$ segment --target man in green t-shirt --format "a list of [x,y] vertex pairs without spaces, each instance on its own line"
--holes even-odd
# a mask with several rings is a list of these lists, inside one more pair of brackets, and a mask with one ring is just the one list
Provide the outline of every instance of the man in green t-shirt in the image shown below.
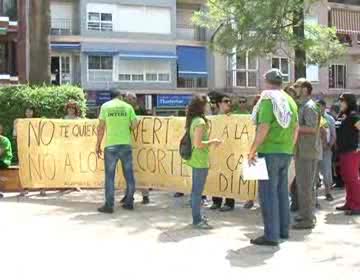
[[[148,115],[145,109],[144,109],[140,106],[139,105],[137,101],[137,97],[135,93],[131,92],[126,92],[124,95],[124,101],[131,105],[134,109],[137,116],[143,116]],[[149,190],[147,189],[137,189],[142,192],[143,199],[142,203],[144,204],[148,204],[150,203],[150,199]],[[124,203],[126,199],[126,197],[125,195],[121,201],[121,203]]]
[[132,144],[131,130],[135,127],[137,122],[136,115],[132,106],[122,100],[121,92],[117,90],[113,90],[111,94],[112,100],[102,105],[100,110],[96,149],[98,157],[101,157],[102,153],[101,145],[106,130],[106,137],[104,154],[105,166],[105,205],[99,208],[98,211],[104,213],[113,213],[114,203],[114,184],[116,167],[119,160],[121,161],[123,173],[126,181],[126,199],[122,207],[128,210],[133,210],[133,200],[135,189],[135,182],[133,169]]
[[278,69],[272,69],[265,74],[265,79],[266,89],[261,95],[261,97],[253,112],[253,120],[256,121],[257,129],[255,139],[249,153],[249,163],[253,165],[256,160],[256,152],[259,157],[265,158],[268,170],[269,180],[263,180],[259,181],[259,199],[262,211],[264,226],[264,235],[258,238],[251,240],[251,243],[256,245],[277,246],[280,238],[285,239],[289,238],[290,215],[288,185],[288,171],[294,150],[298,119],[297,106],[294,100],[285,92],[281,90],[283,75]]
[[[12,153],[12,149],[10,140],[7,137],[3,136],[3,127],[1,123],[0,125],[0,169],[4,169],[8,168],[11,164],[12,158],[13,157]],[[3,198],[3,194],[1,192],[0,194],[0,198]],[[1,176],[0,178],[1,180]]]

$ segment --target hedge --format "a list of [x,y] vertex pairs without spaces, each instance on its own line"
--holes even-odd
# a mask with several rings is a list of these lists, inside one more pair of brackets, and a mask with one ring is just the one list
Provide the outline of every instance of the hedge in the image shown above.
[[[0,122],[4,127],[6,136],[13,141],[12,133],[14,120],[18,118],[23,118],[26,108],[30,107],[34,108],[36,117],[53,118],[63,118],[65,114],[64,107],[69,100],[73,100],[76,101],[80,108],[83,116],[85,116],[86,110],[86,97],[82,89],[78,87],[68,85],[58,86],[48,86],[34,87],[26,85],[20,85],[16,86],[10,86],[0,87]],[[16,143],[13,142],[14,152],[16,153]],[[16,161],[16,156],[15,157],[14,161]]]

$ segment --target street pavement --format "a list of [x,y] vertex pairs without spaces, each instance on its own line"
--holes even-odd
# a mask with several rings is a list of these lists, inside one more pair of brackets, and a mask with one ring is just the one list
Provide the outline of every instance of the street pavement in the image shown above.
[[[334,206],[343,203],[344,193],[340,191],[335,193],[336,200],[330,203],[319,197],[322,208],[317,214],[318,226],[312,231],[292,231],[290,240],[282,243],[278,248],[266,248],[249,245],[249,239],[262,233],[262,223],[259,209],[245,210],[242,203],[237,204],[235,211],[228,213],[215,212],[205,209],[206,214],[215,228],[211,231],[198,231],[189,226],[191,219],[191,210],[189,206],[189,196],[176,199],[169,193],[155,191],[151,192],[151,204],[142,206],[140,196],[136,195],[136,209],[130,213],[118,207],[113,215],[98,214],[95,209],[102,204],[103,191],[85,191],[66,194],[52,192],[46,197],[40,197],[36,192],[22,199],[13,194],[6,194],[6,198],[0,201],[0,280],[49,279],[123,279],[128,277],[132,279],[243,279],[324,279],[329,280],[348,279],[360,279],[360,217],[346,217],[343,213],[335,212]],[[121,194],[117,193],[117,201],[121,199]]]

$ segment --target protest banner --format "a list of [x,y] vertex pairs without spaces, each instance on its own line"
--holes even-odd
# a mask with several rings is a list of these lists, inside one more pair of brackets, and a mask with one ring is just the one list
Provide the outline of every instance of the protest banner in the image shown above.
[[[17,122],[18,140],[18,150],[20,165],[20,177],[23,187],[28,189],[39,188],[52,189],[81,187],[86,188],[104,188],[104,161],[96,156],[95,148],[98,120],[79,120],[25,119]],[[184,133],[185,118],[175,117],[142,117],[132,133],[134,146],[133,155],[133,162],[137,186],[188,193],[191,189],[191,169],[181,160],[178,150],[180,140]],[[255,133],[255,128],[252,123],[249,116],[232,115],[234,116],[217,116],[209,118],[210,134],[212,138],[224,139],[224,145],[210,150],[210,170],[205,193],[210,195],[244,199],[254,199],[256,195],[257,181],[245,181],[242,177],[242,164],[247,155]],[[124,180],[119,162],[116,182],[119,187],[124,187]]]

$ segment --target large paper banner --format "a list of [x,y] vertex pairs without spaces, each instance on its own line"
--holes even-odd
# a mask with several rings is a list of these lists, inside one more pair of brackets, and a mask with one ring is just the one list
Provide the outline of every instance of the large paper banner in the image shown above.
[[[18,139],[18,150],[20,165],[20,176],[23,187],[28,189],[37,188],[72,188],[76,187],[91,188],[102,188],[104,184],[104,163],[102,159],[97,158],[95,151],[97,128],[98,120],[66,120],[33,119],[29,120],[21,120],[17,123]],[[133,134],[133,162],[137,187],[146,187],[188,193],[191,189],[191,169],[182,161],[178,151],[180,140],[184,133],[185,118],[173,117],[141,117]],[[250,120],[249,116],[235,116],[218,116],[209,118],[210,132],[211,138],[217,138],[225,140],[223,145],[210,151],[210,171],[207,181],[205,193],[209,195],[245,199],[253,199],[256,195],[257,181],[245,181],[242,177],[242,165],[254,137],[255,129]],[[117,186],[124,187],[124,181],[120,162],[117,171]]]

